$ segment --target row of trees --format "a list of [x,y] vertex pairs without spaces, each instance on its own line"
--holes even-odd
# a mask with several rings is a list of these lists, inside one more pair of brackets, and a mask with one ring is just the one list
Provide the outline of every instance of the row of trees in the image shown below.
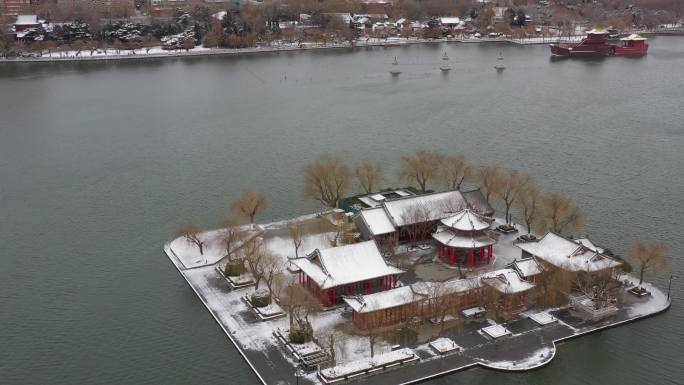
[[[585,212],[575,204],[573,200],[560,193],[545,194],[540,191],[533,178],[516,170],[508,169],[493,165],[477,166],[469,164],[462,155],[444,154],[437,151],[419,150],[412,154],[402,157],[399,172],[399,179],[410,184],[415,183],[421,192],[428,192],[430,187],[440,186],[450,189],[460,189],[464,183],[474,183],[478,184],[489,203],[500,203],[505,209],[506,224],[511,225],[512,209],[517,207],[521,222],[525,223],[528,233],[536,227],[541,230],[548,229],[560,233],[581,229],[585,222]],[[369,162],[362,162],[352,167],[337,158],[325,155],[304,168],[304,196],[318,202],[327,207],[336,208],[341,201],[349,192],[354,177],[359,189],[365,193],[376,192],[384,179],[383,169],[381,165]]]

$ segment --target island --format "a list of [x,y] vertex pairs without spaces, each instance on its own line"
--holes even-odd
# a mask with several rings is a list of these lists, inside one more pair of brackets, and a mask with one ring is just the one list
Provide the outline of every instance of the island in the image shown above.
[[[558,193],[542,194],[528,175],[494,166],[469,166],[461,157],[424,150],[401,158],[401,178],[420,187],[377,189],[382,169],[377,164],[361,163],[352,170],[337,158],[323,157],[305,169],[305,195],[330,207],[324,211],[277,222],[255,224],[255,219],[266,205],[266,198],[255,192],[244,193],[231,207],[244,223],[228,220],[224,228],[206,231],[190,225],[182,227],[178,237],[164,245],[164,251],[263,384],[415,383],[474,367],[515,372],[537,369],[552,361],[561,342],[665,312],[670,306],[669,293],[644,280],[645,272],[667,265],[667,245],[635,241],[629,258],[622,258],[586,237],[571,237],[567,231],[581,226],[585,216],[572,200]],[[363,193],[345,198],[352,175],[357,177]],[[439,179],[450,183],[445,191],[430,191],[427,186]],[[464,180],[479,184],[465,189]],[[513,209],[517,215],[522,224],[513,222]],[[633,270],[629,261],[639,265]]]

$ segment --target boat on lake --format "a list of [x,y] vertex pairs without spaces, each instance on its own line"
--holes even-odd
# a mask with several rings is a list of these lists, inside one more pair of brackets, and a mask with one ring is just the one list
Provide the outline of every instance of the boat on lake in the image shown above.
[[609,35],[608,31],[593,29],[587,33],[587,37],[582,40],[578,43],[559,43],[550,45],[551,53],[556,56],[571,57],[599,57],[610,56],[633,55],[642,55],[647,53],[648,47],[645,41],[646,39],[639,35],[635,34],[619,40],[623,41],[621,45],[610,44],[607,41]]
[[397,67],[399,63],[397,57],[395,56],[392,64],[393,66],[393,68],[389,71],[392,76],[397,76],[402,73],[401,72]]
[[503,72],[505,69],[506,68],[503,62],[504,60],[504,58],[501,52],[500,52],[498,57],[497,58],[497,64],[493,67],[495,68],[497,72]]
[[[451,70],[452,69],[450,65],[447,63],[444,64],[440,66],[440,70],[443,72],[447,72]],[[446,62],[448,62],[449,58],[446,52],[445,51],[443,57],[442,55],[442,60]]]

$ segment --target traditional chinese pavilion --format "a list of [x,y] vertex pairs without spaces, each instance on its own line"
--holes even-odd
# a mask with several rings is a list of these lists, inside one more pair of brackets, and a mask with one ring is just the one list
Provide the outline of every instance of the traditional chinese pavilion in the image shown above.
[[496,240],[490,237],[487,231],[490,227],[492,219],[479,214],[469,209],[465,209],[452,216],[441,220],[441,227],[433,234],[433,238],[437,241],[438,259],[452,266],[466,266],[471,268],[477,265],[491,264],[494,246]]
[[322,250],[317,249],[306,257],[291,260],[291,262],[301,270],[299,274],[299,282],[303,285],[314,295],[319,298],[324,306],[333,306],[339,304],[343,295],[369,294],[391,289],[397,286],[398,275],[405,272],[387,264],[383,258],[375,242],[371,240],[354,244],[341,246]]

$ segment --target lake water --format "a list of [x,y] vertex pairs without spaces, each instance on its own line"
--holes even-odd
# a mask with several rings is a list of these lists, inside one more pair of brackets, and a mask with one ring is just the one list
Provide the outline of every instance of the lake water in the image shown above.
[[[588,211],[588,235],[619,253],[625,253],[634,239],[665,241],[671,244],[673,273],[681,276],[684,247],[681,230],[684,213],[684,38],[656,37],[647,57],[550,61],[548,46],[457,44],[186,59],[138,62],[0,66],[0,384],[251,384],[257,380],[204,307],[161,250],[183,221],[216,228],[227,215],[230,202],[243,190],[252,189],[265,193],[271,204],[261,221],[288,217],[319,209],[301,198],[302,167],[321,154],[333,154],[350,161],[369,160],[385,165],[388,185],[398,185],[396,174],[400,156],[421,148],[464,154],[472,163],[498,163],[533,174],[545,191],[564,191]],[[673,281],[674,308],[663,315],[563,344],[550,366],[525,374],[506,374],[478,369],[435,380],[437,384],[676,384],[683,380],[684,312],[681,307],[683,277]],[[442,53],[447,50],[454,70],[445,77],[438,70]],[[501,50],[508,68],[500,76],[492,69]],[[403,73],[395,80],[388,73],[395,55]],[[666,290],[667,273],[655,279]]]

